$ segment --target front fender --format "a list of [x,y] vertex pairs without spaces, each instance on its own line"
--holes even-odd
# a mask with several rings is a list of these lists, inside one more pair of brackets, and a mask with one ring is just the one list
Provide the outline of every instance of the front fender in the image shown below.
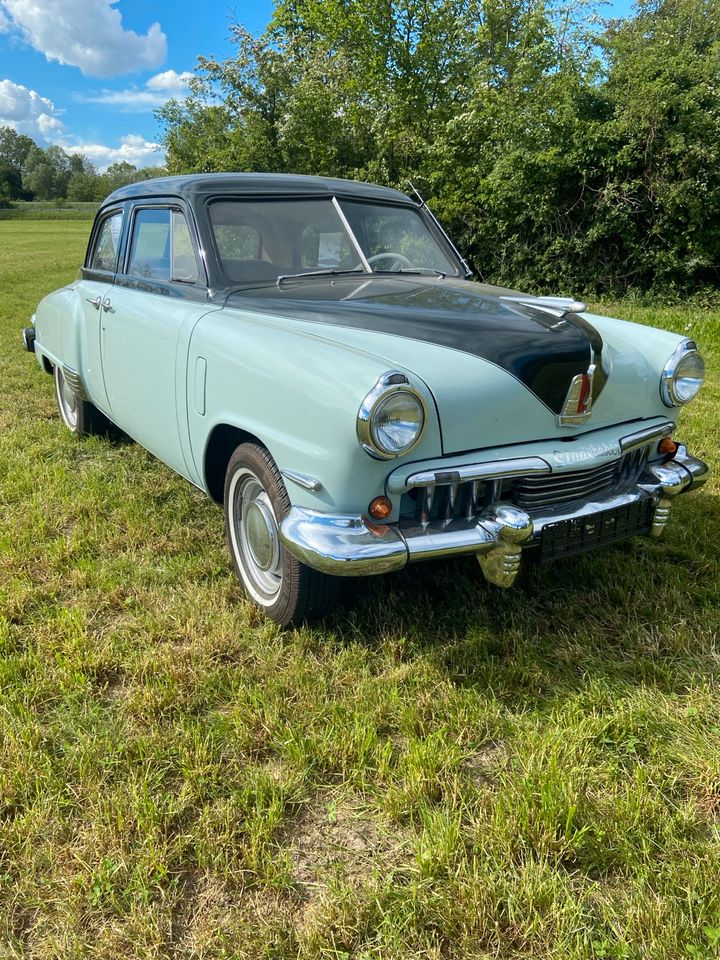
[[[322,487],[313,491],[287,480],[288,492],[294,505],[322,510],[363,511],[373,497],[384,493],[386,476],[399,462],[375,460],[361,448],[356,435],[356,420],[361,401],[388,367],[387,362],[366,352],[276,324],[269,317],[256,318],[245,312],[224,310],[201,319],[193,333],[188,358],[189,427],[194,463],[203,477],[205,453],[210,436],[218,425],[226,424],[258,438],[271,453],[280,470],[300,473],[318,480]],[[412,459],[442,455],[440,431],[432,395],[422,380],[408,370],[404,370],[411,384],[425,397],[428,416],[424,436],[411,453]]]

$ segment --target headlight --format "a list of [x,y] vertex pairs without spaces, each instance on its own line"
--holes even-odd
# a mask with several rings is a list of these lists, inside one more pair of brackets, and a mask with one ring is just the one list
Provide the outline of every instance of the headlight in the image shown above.
[[406,453],[416,445],[423,433],[425,422],[425,406],[423,398],[410,384],[405,374],[398,371],[389,371],[382,375],[363,401],[358,414],[357,423],[358,439],[365,450],[372,456],[384,459],[396,458]]
[[690,340],[686,340],[678,346],[667,362],[663,371],[660,387],[662,400],[666,406],[672,407],[684,404],[695,397],[703,384],[705,376],[705,367],[704,362],[694,342]]

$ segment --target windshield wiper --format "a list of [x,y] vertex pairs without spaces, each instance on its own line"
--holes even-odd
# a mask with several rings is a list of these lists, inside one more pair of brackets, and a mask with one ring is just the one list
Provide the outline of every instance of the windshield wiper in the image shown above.
[[358,274],[366,274],[366,271],[362,267],[358,268],[339,270],[335,268],[331,268],[294,274],[288,275],[282,275],[278,276],[276,282],[277,286],[281,285],[283,281],[294,279],[300,279],[306,277],[332,276]]
[[445,272],[432,268],[400,268],[396,270],[373,270],[373,274],[381,274],[394,275],[398,274],[413,275],[433,275],[439,277],[437,278],[445,279],[447,275]]

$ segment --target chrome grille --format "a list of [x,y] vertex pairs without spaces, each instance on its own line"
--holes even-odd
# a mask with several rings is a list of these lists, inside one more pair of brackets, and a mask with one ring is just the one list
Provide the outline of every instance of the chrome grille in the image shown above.
[[617,486],[635,482],[648,459],[649,447],[643,447],[630,452],[619,459],[595,468],[557,473],[546,476],[519,478],[515,483],[511,499],[518,506],[529,510],[561,504],[576,500],[589,498],[608,491]]
[[499,479],[463,480],[457,472],[434,473],[435,482],[424,486],[417,486],[405,495],[402,515],[423,523],[438,522],[445,524],[452,520],[464,520],[472,523],[482,511],[499,500],[512,503],[523,509],[531,511],[597,496],[619,486],[625,486],[636,482],[647,462],[652,446],[647,445],[636,449],[613,461],[594,468]]

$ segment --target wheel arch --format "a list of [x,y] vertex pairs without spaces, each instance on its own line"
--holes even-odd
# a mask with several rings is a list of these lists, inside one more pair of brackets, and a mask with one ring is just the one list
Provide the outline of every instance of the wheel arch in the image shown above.
[[209,436],[205,449],[203,464],[203,477],[206,488],[212,500],[219,504],[223,504],[225,477],[228,464],[233,452],[240,444],[248,442],[254,443],[263,448],[268,449],[263,440],[250,432],[232,424],[226,423],[219,423],[214,426]]

